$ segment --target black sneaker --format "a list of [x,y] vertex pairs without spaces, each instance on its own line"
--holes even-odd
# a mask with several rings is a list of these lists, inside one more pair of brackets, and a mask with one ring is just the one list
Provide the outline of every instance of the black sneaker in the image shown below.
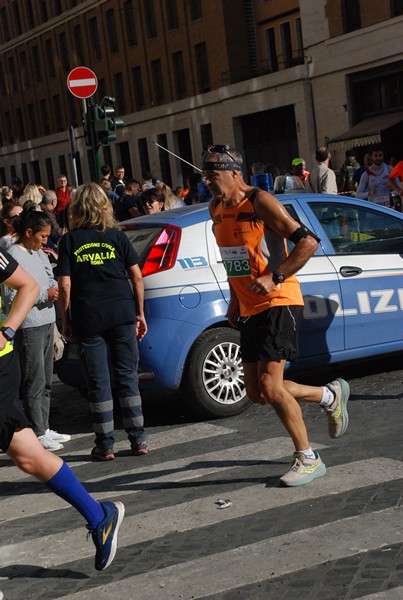
[[125,514],[125,509],[122,502],[111,502],[108,501],[100,503],[105,513],[105,518],[93,529],[88,528],[92,537],[96,549],[95,562],[95,569],[101,571],[107,568],[112,562],[116,554],[118,533]]
[[148,446],[146,442],[135,442],[134,444],[133,442],[131,446],[132,450],[132,454],[135,456],[142,456],[148,454]]
[[115,455],[113,449],[114,448],[108,449],[99,448],[97,446],[93,448],[91,452],[91,456],[92,456],[98,460],[103,461],[108,461],[113,460],[115,459]]

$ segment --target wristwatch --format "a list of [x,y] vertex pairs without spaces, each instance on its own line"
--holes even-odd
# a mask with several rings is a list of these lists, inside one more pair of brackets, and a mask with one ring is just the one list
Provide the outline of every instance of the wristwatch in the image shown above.
[[277,285],[282,283],[285,281],[286,277],[282,272],[273,271],[272,274],[272,279],[274,284]]
[[1,328],[0,326],[0,330],[5,338],[9,341],[11,341],[14,339],[15,335],[16,332],[13,329],[9,327],[2,326]]

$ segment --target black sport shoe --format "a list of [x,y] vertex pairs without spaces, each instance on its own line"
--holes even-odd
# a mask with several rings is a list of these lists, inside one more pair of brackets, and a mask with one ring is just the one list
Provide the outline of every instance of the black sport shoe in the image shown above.
[[103,461],[115,460],[115,455],[113,449],[114,448],[108,449],[99,448],[97,446],[93,448],[91,452],[91,456],[92,456],[98,460]]
[[135,442],[134,444],[133,442],[131,446],[132,450],[132,454],[135,456],[142,456],[148,454],[148,446],[146,442]]
[[99,571],[106,569],[112,562],[116,554],[118,533],[125,514],[125,509],[122,502],[111,502],[108,501],[100,503],[105,513],[105,518],[93,529],[88,528],[92,537],[96,549],[95,562],[95,569]]

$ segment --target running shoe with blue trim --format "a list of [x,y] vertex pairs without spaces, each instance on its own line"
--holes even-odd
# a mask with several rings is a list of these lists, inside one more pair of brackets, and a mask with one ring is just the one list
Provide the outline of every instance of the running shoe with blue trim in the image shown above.
[[96,548],[95,565],[95,569],[99,571],[105,570],[112,562],[115,556],[117,547],[117,540],[119,529],[124,518],[125,510],[123,503],[118,501],[114,502],[104,501],[101,505],[105,513],[105,518],[94,529],[88,528]]
[[328,428],[329,436],[334,439],[338,438],[346,432],[349,421],[349,417],[347,409],[347,403],[349,398],[350,392],[349,384],[344,380],[338,377],[337,379],[326,385],[333,394],[334,394],[335,398],[333,402],[330,406],[325,408],[328,419]]
[[315,457],[314,459],[308,458],[301,452],[294,452],[294,462],[290,470],[285,475],[280,478],[280,483],[285,486],[292,487],[308,484],[316,478],[323,476],[326,472],[326,466],[322,461],[317,451],[314,451]]

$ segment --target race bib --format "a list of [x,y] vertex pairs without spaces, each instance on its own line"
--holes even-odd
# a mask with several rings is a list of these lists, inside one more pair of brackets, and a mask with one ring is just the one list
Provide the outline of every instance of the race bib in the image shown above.
[[252,271],[248,251],[246,246],[233,246],[231,247],[221,247],[220,250],[221,257],[228,276],[231,277],[242,277],[251,275]]

